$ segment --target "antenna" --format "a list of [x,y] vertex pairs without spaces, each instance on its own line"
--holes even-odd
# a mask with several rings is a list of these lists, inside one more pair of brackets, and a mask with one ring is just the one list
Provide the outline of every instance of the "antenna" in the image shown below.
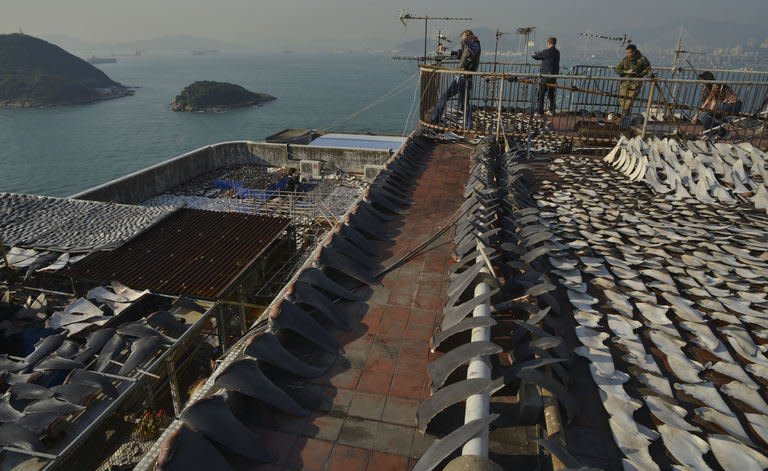
[[[672,67],[671,78],[675,78],[678,72],[683,70],[679,65],[681,58],[687,63],[693,73],[699,76],[697,71],[686,55],[693,55],[691,54],[702,55],[706,52],[696,51],[690,51],[682,49],[682,43],[684,32],[684,28],[681,24],[680,30],[680,34],[678,38],[674,52],[674,57]],[[679,84],[675,83],[671,92],[672,102],[676,104],[679,90]]]
[[588,31],[579,33],[579,36],[588,39],[590,38],[607,40],[621,43],[623,45],[632,43],[631,36],[627,33],[623,33],[621,36],[613,35],[609,33],[601,34]]
[[611,33],[594,33],[589,31],[579,33],[579,37],[584,38],[586,43],[585,48],[585,56],[587,52],[588,45],[589,39],[598,39],[617,43],[617,48],[633,43],[631,37],[628,33],[615,34]]
[[535,32],[536,26],[524,26],[522,27],[518,27],[516,31],[518,35],[524,36],[525,45],[525,49],[526,65],[528,62],[528,58],[529,46],[531,46],[530,39],[529,39],[532,34],[534,35],[534,42],[535,40]]
[[495,39],[494,60],[493,70],[494,74],[496,72],[498,47],[500,38],[504,35],[511,34],[507,32],[503,32],[498,29],[497,28],[495,35]]
[[405,9],[401,9],[399,18],[405,27],[407,27],[407,20],[424,20],[424,53],[422,59],[426,64],[427,54],[428,30],[428,24],[429,20],[454,21],[471,21],[473,18],[465,17],[442,17],[420,16],[413,15]]
[[439,30],[437,35],[437,39],[436,54],[441,56],[446,54],[446,48],[443,42],[450,43],[452,42],[443,32]]
[[[682,43],[684,32],[684,28],[681,24],[680,30],[680,34],[678,38],[674,52],[674,57],[672,65],[672,78],[674,78],[678,70],[678,65],[681,58],[685,55],[703,55],[707,52],[699,51],[692,51],[686,50],[682,48]],[[693,71],[696,72],[688,58],[684,58],[686,63],[690,66]]]

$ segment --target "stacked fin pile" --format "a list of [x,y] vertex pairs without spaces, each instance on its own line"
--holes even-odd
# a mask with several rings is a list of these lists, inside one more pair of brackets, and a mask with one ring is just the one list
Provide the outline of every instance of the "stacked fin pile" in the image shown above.
[[637,137],[628,140],[622,136],[618,143],[604,160],[625,175],[632,181],[643,181],[659,194],[669,195],[673,199],[683,199],[694,198],[706,204],[745,205],[768,211],[768,173],[765,153],[748,143],[730,144],[701,141],[689,141],[684,144],[671,139],[653,138],[647,141]]
[[[558,299],[557,286],[550,277],[548,260],[560,258],[565,248],[555,243],[553,234],[546,223],[547,212],[540,209],[529,192],[535,180],[524,150],[513,149],[502,156],[499,177],[500,186],[504,192],[501,215],[503,272],[506,281],[501,302],[493,307],[497,311],[521,312],[523,319],[514,321],[518,326],[512,333],[514,364],[503,373],[508,384],[517,384],[519,397],[523,398],[547,392],[544,403],[547,414],[559,415],[560,405],[566,411],[566,423],[572,422],[579,414],[580,405],[570,390],[570,372],[573,355],[562,334],[569,328],[567,316]],[[580,468],[584,465],[566,450],[564,433],[552,431],[546,438],[535,440],[567,468]]]
[[[556,160],[551,169],[559,179],[542,183],[537,198],[543,219],[561,253],[549,257],[560,285],[566,288],[580,344],[575,353],[587,360],[615,441],[623,455],[624,470],[683,469],[718,469],[759,470],[768,467],[768,361],[765,331],[768,326],[768,244],[766,240],[767,217],[751,211],[735,211],[703,203],[691,198],[669,200],[644,186],[627,185],[602,163],[581,156]],[[613,157],[629,166],[630,156],[646,156],[620,146]],[[637,148],[641,142],[622,144]]]

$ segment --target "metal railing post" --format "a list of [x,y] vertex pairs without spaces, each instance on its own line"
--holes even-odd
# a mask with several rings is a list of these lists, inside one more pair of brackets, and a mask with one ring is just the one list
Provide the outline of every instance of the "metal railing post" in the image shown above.
[[648,103],[647,101],[646,112],[644,118],[641,136],[644,139],[646,135],[647,127],[653,102],[654,94],[656,87],[656,80],[655,78],[651,80],[651,88],[649,92]]
[[181,402],[181,398],[178,384],[178,380],[174,363],[173,355],[169,355],[166,359],[166,365],[168,373],[169,383],[169,387],[171,394],[173,410],[174,410],[174,416],[178,418],[183,410],[183,405]]
[[500,139],[501,132],[502,114],[503,90],[504,84],[504,76],[503,73],[500,79],[499,77],[498,95],[497,116],[496,139],[498,142]]
[[463,103],[463,108],[461,128],[464,131],[466,131],[467,113],[471,113],[471,110],[468,110],[468,106],[469,102],[468,98],[469,82],[470,78],[465,78],[464,82]]

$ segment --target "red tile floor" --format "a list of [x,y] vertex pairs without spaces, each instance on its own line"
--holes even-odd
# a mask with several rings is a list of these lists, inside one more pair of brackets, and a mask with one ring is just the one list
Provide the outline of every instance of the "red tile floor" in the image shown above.
[[[263,432],[269,448],[280,453],[279,462],[259,469],[353,471],[409,470],[433,440],[418,431],[415,426],[417,405],[429,394],[427,365],[430,360],[429,341],[445,303],[454,230],[450,230],[426,252],[382,278],[382,286],[374,287],[356,334],[339,336],[345,352],[325,376],[313,382],[332,386],[333,404],[328,413],[319,413],[298,424],[281,424],[280,431]],[[463,189],[468,177],[469,149],[456,144],[438,144],[424,152],[428,166],[415,182],[409,214],[394,222],[399,231],[381,263],[384,267],[409,251],[438,230],[463,203]]]

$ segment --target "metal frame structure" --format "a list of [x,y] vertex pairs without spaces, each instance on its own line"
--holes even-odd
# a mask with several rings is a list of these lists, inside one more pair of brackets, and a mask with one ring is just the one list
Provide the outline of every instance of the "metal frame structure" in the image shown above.
[[[535,100],[542,79],[552,78],[558,80],[555,85],[559,107],[549,126],[552,131],[575,142],[612,146],[620,133],[689,138],[707,136],[703,127],[690,120],[702,104],[707,86],[714,83],[728,85],[743,103],[739,112],[723,113],[719,119],[728,133],[727,140],[743,140],[763,148],[768,147],[768,72],[714,70],[716,81],[712,82],[687,77],[669,78],[673,70],[666,68],[655,69],[656,75],[642,78],[617,77],[609,67],[575,66],[570,73],[558,75],[544,75],[530,71],[532,67],[521,64],[485,64],[476,72],[425,65],[420,66],[421,99],[420,108],[420,125],[440,130],[476,134],[510,134],[523,139],[530,138],[529,131],[536,123],[545,126],[542,120],[533,119]],[[473,127],[464,129],[460,105],[451,117],[450,110],[439,124],[429,122],[430,113],[455,79],[462,77],[473,77],[469,105],[473,115]],[[605,118],[620,111],[618,100],[622,82],[640,82],[640,88],[633,101],[629,118],[630,125],[619,128],[618,121],[606,125]],[[599,131],[597,137],[589,133],[593,130]],[[489,72],[495,66],[499,72]]]

